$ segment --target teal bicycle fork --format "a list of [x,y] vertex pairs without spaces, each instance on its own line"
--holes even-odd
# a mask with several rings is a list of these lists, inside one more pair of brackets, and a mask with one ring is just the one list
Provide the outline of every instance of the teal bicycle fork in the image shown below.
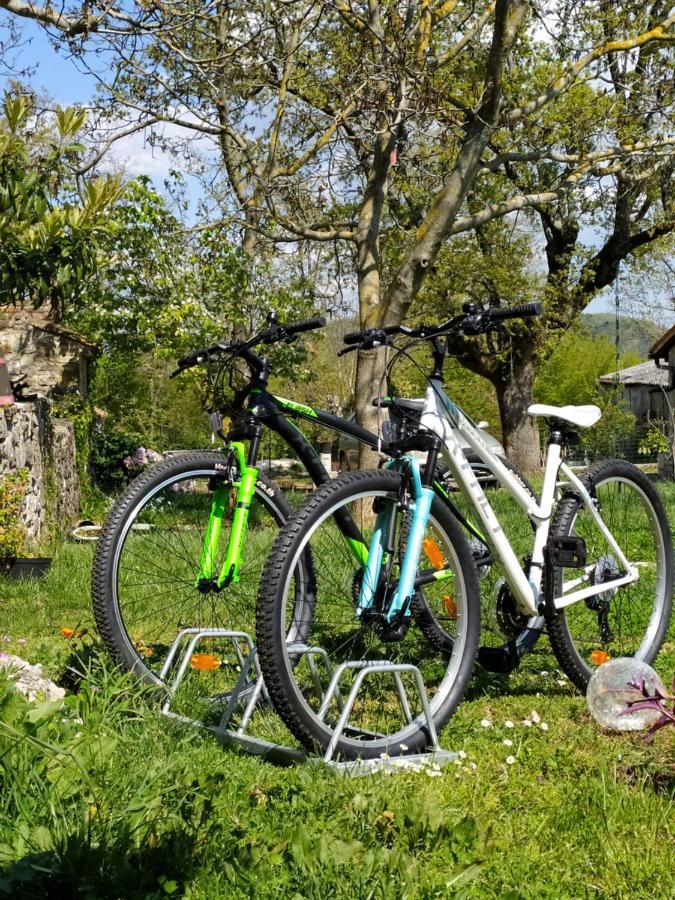
[[[208,525],[205,534],[200,558],[199,569],[195,585],[200,590],[221,590],[230,584],[239,582],[239,572],[251,503],[253,498],[259,471],[256,467],[247,465],[244,444],[234,441],[230,446],[231,454],[236,455],[240,480],[224,480],[216,486],[213,495]],[[238,488],[236,501],[225,559],[219,573],[215,575],[217,563],[217,554],[223,519],[227,509],[230,484]],[[231,459],[227,467],[231,477],[234,463]]]
[[[406,471],[410,475],[411,497],[388,500],[383,499],[376,507],[376,520],[371,539],[357,606],[357,614],[360,619],[367,619],[382,601],[382,591],[386,596],[385,608],[378,611],[390,626],[397,627],[410,615],[410,607],[415,591],[425,584],[453,577],[454,571],[442,567],[418,574],[420,558],[424,544],[424,536],[429,519],[434,495],[434,489],[423,484],[418,461],[413,456],[404,456],[387,463],[387,468]],[[404,555],[397,580],[391,580],[391,572],[396,552],[395,542],[396,520],[402,502],[406,503],[411,514]]]

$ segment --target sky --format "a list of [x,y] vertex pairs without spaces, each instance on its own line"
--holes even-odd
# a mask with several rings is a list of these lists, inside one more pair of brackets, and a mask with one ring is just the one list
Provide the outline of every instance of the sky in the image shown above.
[[[46,92],[62,105],[91,102],[96,90],[96,81],[93,76],[79,70],[74,60],[65,53],[54,48],[44,31],[34,23],[21,19],[21,26],[24,43],[13,55],[20,66],[33,68],[32,83],[37,90]],[[138,132],[116,143],[110,153],[111,160],[132,176],[144,174],[150,176],[160,191],[170,169],[180,169],[180,165],[169,153],[148,145],[144,132]],[[668,327],[672,324],[672,312],[667,312],[667,299],[649,295],[645,308],[632,297],[625,283],[620,282],[620,309],[629,316],[643,315],[660,320]],[[615,312],[615,294],[613,286],[593,299],[585,312]],[[194,208],[200,199],[202,190],[196,179],[187,177],[187,197]],[[598,237],[587,230],[580,235],[586,244],[598,244]],[[4,25],[5,12],[0,10],[0,30]],[[0,91],[6,80],[0,71]],[[170,136],[172,126],[167,126],[167,136]]]

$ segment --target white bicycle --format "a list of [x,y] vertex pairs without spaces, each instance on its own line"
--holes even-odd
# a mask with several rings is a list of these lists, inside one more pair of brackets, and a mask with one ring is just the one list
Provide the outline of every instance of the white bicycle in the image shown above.
[[[433,493],[433,476],[439,453],[481,523],[492,553],[503,571],[502,604],[518,623],[544,616],[554,654],[565,673],[582,691],[595,668],[614,656],[632,656],[652,662],[668,629],[672,603],[673,565],[671,533],[663,503],[646,475],[623,460],[608,460],[577,476],[564,460],[578,430],[593,426],[602,415],[596,406],[531,406],[528,413],[548,419],[549,436],[541,495],[537,500],[486,445],[481,436],[442,389],[448,334],[479,335],[508,319],[540,315],[538,303],[506,309],[480,310],[471,305],[442,325],[398,326],[353,333],[344,339],[351,348],[373,349],[392,344],[395,334],[409,339],[393,356],[390,366],[415,343],[429,342],[434,358],[418,432],[386,449],[393,458],[379,470],[353,472],[326,485],[313,494],[279,533],[262,578],[258,603],[257,634],[262,672],[276,709],[292,732],[308,747],[327,747],[342,713],[341,697],[359,678],[359,696],[336,748],[346,758],[415,751],[428,742],[426,699],[438,731],[459,705],[474,664],[480,626],[479,585],[473,556],[456,521]],[[531,546],[519,559],[463,451],[460,441],[477,455],[532,523]],[[404,680],[423,677],[427,695],[414,702]],[[428,452],[422,466],[412,450]],[[348,537],[343,523],[352,520]]]

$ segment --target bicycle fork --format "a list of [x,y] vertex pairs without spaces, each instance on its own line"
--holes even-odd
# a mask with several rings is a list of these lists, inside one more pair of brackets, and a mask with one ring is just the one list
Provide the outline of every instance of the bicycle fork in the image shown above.
[[[239,481],[229,480],[218,484],[213,493],[209,520],[203,542],[198,573],[195,584],[198,589],[205,593],[212,590],[219,591],[231,584],[239,582],[239,571],[250,509],[259,472],[258,467],[247,465],[243,443],[233,442],[230,447],[237,458],[239,473]],[[230,485],[239,485],[225,559],[219,573],[215,578],[217,555],[223,520],[226,510]],[[232,473],[232,459],[227,470]]]
[[[410,475],[411,497],[401,496],[396,500],[382,502],[376,510],[377,515],[370,543],[357,606],[357,617],[364,619],[384,601],[384,607],[380,610],[389,625],[400,624],[409,615],[410,605],[416,589],[428,583],[452,577],[454,573],[442,566],[431,572],[418,575],[419,563],[423,548],[425,531],[429,520],[434,493],[433,488],[423,484],[418,461],[414,457],[404,456],[387,464],[387,468],[399,468],[404,465]],[[391,584],[391,571],[394,562],[397,512],[407,505],[411,512],[411,521],[398,580]]]

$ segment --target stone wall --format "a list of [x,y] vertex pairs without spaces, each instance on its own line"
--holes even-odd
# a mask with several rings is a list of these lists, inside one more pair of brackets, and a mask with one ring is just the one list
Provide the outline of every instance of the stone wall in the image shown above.
[[40,400],[29,403],[20,403],[0,409],[0,476],[25,468],[29,473],[29,481],[21,518],[30,543],[38,543],[47,537],[51,525],[57,523],[59,527],[64,527],[77,517],[79,509],[79,480],[76,464],[76,449],[73,422],[51,419],[49,402]]
[[75,390],[84,396],[87,392],[88,361],[98,354],[98,348],[79,335],[51,320],[46,309],[0,307],[0,355],[6,356],[10,377],[16,383],[22,375],[25,379],[28,393],[35,393],[42,397],[52,397]]

